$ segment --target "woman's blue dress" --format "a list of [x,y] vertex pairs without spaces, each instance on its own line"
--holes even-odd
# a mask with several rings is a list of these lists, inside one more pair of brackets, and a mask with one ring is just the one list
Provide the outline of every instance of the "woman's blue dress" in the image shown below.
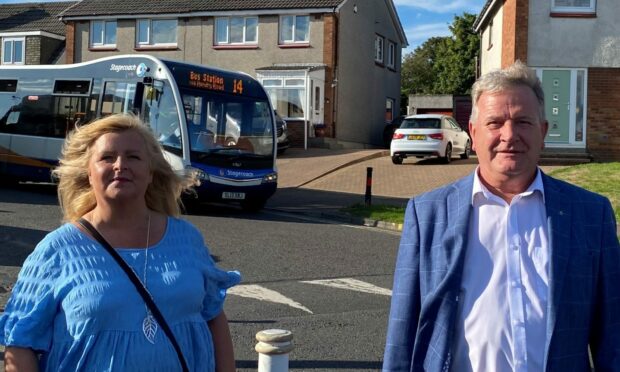
[[[180,365],[175,351],[160,326],[153,344],[144,336],[142,326],[146,313],[145,303],[127,276],[100,244],[71,224],[64,224],[43,239],[24,263],[4,313],[0,318],[0,345],[27,347],[41,352],[40,371],[180,371]],[[189,223],[169,216],[165,233],[160,242],[146,249],[116,249],[142,281],[144,270],[145,254],[148,254],[147,279],[148,289],[176,337],[191,371],[214,371],[214,352],[211,334],[206,322],[219,314],[222,310],[227,288],[240,282],[240,273],[233,271],[228,272],[218,269],[211,258],[199,231]]]

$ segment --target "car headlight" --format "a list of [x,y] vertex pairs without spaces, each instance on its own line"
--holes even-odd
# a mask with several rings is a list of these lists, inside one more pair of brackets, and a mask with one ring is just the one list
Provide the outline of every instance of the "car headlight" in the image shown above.
[[277,174],[276,172],[265,175],[263,178],[262,183],[272,183],[277,182]]

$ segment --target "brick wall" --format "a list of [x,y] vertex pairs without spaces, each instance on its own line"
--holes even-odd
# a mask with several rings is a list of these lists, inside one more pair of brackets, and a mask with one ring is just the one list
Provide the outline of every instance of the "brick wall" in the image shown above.
[[66,63],[69,64],[74,63],[75,39],[75,23],[72,21],[68,21],[66,25]]
[[338,19],[335,14],[325,14],[323,18],[324,30],[323,63],[327,64],[325,73],[324,102],[324,109],[325,137],[334,137],[335,133],[335,124],[333,115],[334,107],[334,89],[332,88],[332,84],[334,77],[334,70],[336,63],[336,54],[337,46],[336,42],[337,38],[337,25]]
[[588,87],[587,134],[586,145],[588,150],[596,161],[607,161],[611,160],[620,161],[620,68],[588,68]]
[[287,120],[288,135],[290,143],[291,143],[291,147],[304,148],[304,121],[297,121]]
[[515,0],[506,0],[503,5],[502,34],[502,46],[501,67],[504,68],[519,60],[527,64],[528,29],[529,11],[529,1]]

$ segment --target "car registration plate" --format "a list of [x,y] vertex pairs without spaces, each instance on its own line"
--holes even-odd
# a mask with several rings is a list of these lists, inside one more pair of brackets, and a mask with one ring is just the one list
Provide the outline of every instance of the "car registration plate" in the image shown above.
[[408,140],[425,140],[426,138],[426,136],[424,135],[409,135],[407,136]]
[[244,200],[245,198],[245,193],[239,192],[223,192],[222,194],[222,198],[225,199]]

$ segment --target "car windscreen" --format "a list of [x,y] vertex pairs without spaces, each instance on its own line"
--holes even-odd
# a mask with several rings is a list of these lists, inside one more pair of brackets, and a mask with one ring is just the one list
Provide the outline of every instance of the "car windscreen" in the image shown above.
[[407,118],[403,120],[403,121],[400,127],[402,129],[441,129],[441,120],[436,118]]

